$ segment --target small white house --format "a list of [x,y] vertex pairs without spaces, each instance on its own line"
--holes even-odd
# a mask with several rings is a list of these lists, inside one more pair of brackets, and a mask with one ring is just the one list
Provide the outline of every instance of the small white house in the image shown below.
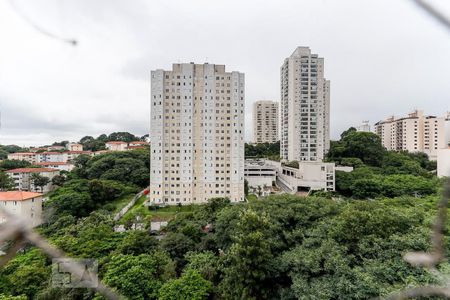
[[111,151],[126,151],[128,146],[128,143],[121,141],[110,141],[105,143],[106,148]]
[[[10,213],[14,215],[22,217],[30,226],[35,227],[42,223],[42,194],[38,193],[23,191],[8,191],[4,192],[0,192],[0,206]],[[7,222],[7,217],[0,212],[0,223]]]

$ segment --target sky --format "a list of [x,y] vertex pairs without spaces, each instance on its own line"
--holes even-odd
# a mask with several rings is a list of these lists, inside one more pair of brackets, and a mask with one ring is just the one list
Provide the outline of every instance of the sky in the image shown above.
[[[372,124],[391,115],[401,116],[415,109],[423,109],[426,114],[442,115],[450,109],[450,33],[409,0],[196,0],[0,0],[0,105],[1,115],[0,144],[41,145],[63,140],[77,141],[87,135],[95,136],[116,131],[128,131],[138,135],[149,133],[150,113],[150,70],[170,69],[172,63],[187,62],[225,64],[228,71],[241,71],[246,75],[246,140],[250,140],[252,135],[251,121],[252,103],[258,100],[280,100],[280,66],[297,46],[309,46],[313,52],[325,58],[325,77],[331,81],[331,133],[333,139],[350,126],[357,126],[365,119]],[[450,16],[450,0],[428,0],[446,14]],[[78,45],[74,46],[41,33],[35,26],[58,37],[78,40]]]

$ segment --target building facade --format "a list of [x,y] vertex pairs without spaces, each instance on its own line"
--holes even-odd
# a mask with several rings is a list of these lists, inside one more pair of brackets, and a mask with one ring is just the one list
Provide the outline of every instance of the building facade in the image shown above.
[[[14,182],[16,191],[17,190],[35,192],[47,193],[51,191],[53,187],[51,179],[56,176],[60,174],[60,171],[56,169],[46,168],[21,168],[9,170],[5,172]],[[36,186],[33,181],[33,174],[37,174],[43,177],[47,177],[49,179],[49,183],[42,187]]]
[[246,159],[245,161],[244,176],[247,181],[249,186],[254,188],[268,186],[266,187],[271,187],[276,180],[277,168],[274,166],[266,164],[265,159]]
[[274,143],[279,141],[279,103],[272,101],[256,101],[253,105],[253,133],[254,137],[253,142],[256,143]]
[[244,88],[244,74],[239,72],[226,72],[224,65],[184,63],[173,65],[172,71],[158,70],[151,72],[151,151],[150,202],[156,204],[178,204],[203,203],[213,197],[228,197],[232,202],[244,201]]
[[[0,192],[0,205],[9,213],[15,216],[19,216],[25,221],[32,227],[36,227],[42,223],[42,194],[38,193],[22,191],[7,191],[5,192]],[[0,224],[7,221],[7,217],[0,212]]]
[[83,145],[78,143],[68,143],[66,147],[68,151],[83,151]]
[[276,183],[278,187],[285,192],[293,194],[306,195],[310,192],[316,190],[331,191],[335,191],[335,163],[315,162],[299,162],[297,166],[292,166],[284,165],[283,163],[270,160],[266,160],[265,165],[275,167],[277,171],[277,176]]
[[121,141],[108,141],[110,142],[106,142],[105,145],[106,148],[111,151],[126,151],[128,146],[128,143]]
[[383,146],[388,150],[398,151],[421,152],[426,153],[431,160],[436,160],[438,149],[446,148],[446,136],[445,117],[425,116],[421,110],[416,110],[404,117],[398,118],[392,116],[383,121],[377,122],[374,126],[375,133],[380,136]]
[[281,134],[280,138],[281,144],[281,158],[285,161],[322,161],[329,148],[330,142],[330,81],[325,79],[324,74],[324,59],[320,57],[316,54],[312,54],[308,47],[298,47],[290,57],[286,58],[281,68]]

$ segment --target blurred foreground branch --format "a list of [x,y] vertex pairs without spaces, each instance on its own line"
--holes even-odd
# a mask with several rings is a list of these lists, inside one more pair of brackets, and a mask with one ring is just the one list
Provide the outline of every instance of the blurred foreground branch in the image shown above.
[[[67,258],[64,252],[53,246],[37,233],[20,217],[13,215],[2,207],[0,207],[0,214],[5,215],[8,220],[0,225],[0,245],[4,244],[7,241],[12,241],[12,246],[8,249],[6,254],[0,258],[0,267],[2,267],[15,257],[16,253],[20,249],[24,242],[29,242],[39,248],[50,257],[54,259],[60,259]],[[112,300],[121,299],[123,298],[111,289],[100,282],[93,285],[95,290],[106,298]],[[69,263],[65,266],[68,271],[79,279],[83,276],[85,270],[84,266],[74,262],[73,263]],[[92,280],[88,278],[87,280]]]
[[450,19],[442,13],[437,9],[425,1],[423,0],[412,0],[415,4],[424,10],[433,17],[445,27],[449,30],[450,30]]

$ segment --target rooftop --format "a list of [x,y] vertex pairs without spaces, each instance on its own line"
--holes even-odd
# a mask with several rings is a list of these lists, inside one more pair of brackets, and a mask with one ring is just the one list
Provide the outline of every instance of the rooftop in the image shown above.
[[6,171],[8,173],[32,173],[49,172],[57,172],[60,170],[48,168],[16,168],[18,169],[14,169]]
[[7,191],[3,192],[0,192],[0,201],[22,201],[38,197],[41,197],[42,195],[41,193],[37,193],[24,191]]

